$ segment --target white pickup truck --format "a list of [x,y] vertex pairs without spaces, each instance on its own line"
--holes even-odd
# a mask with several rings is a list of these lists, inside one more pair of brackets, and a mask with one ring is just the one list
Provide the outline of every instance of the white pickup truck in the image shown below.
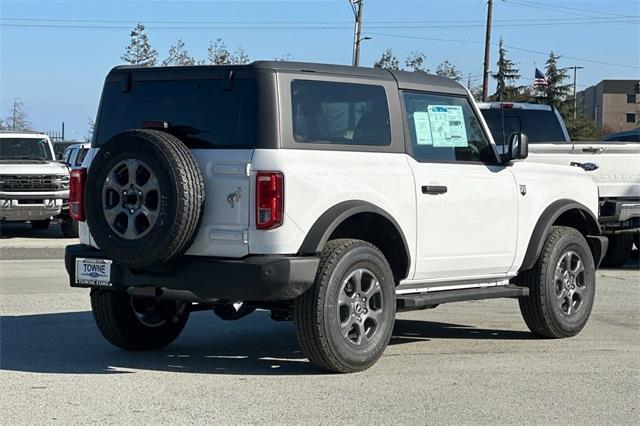
[[69,171],[67,166],[55,160],[52,144],[48,136],[42,133],[1,131],[0,136],[0,222],[20,222],[29,221],[34,229],[47,229],[53,219],[60,224],[63,235],[69,238],[78,236],[77,224],[72,221],[68,213],[69,183]]
[[527,136],[529,145],[529,161],[582,167],[598,185],[600,204],[600,212],[599,219],[604,232],[609,238],[609,248],[602,266],[618,267],[623,265],[631,255],[633,243],[640,248],[638,240],[640,229],[640,144],[636,143],[592,141],[584,142],[571,141],[569,134],[558,111],[550,106],[521,103],[480,103],[479,106],[498,146],[506,144],[511,134],[521,132]]

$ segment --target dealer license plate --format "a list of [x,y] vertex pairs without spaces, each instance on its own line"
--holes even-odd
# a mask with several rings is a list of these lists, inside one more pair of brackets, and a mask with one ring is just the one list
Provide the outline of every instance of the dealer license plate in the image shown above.
[[100,286],[111,286],[111,268],[112,260],[104,259],[76,258],[76,276],[75,280],[77,284]]

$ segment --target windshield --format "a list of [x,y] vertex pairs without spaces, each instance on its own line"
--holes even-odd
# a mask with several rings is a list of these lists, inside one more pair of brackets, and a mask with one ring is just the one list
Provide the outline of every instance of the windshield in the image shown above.
[[122,92],[120,83],[108,83],[104,90],[98,119],[95,146],[101,146],[115,135],[128,130],[146,127],[144,123],[168,123],[168,132],[180,138],[190,148],[253,148],[255,144],[256,110],[256,80],[240,79],[234,81],[232,89],[225,87],[225,80],[211,80],[178,80],[134,81],[129,92]]
[[567,142],[566,137],[555,111],[547,110],[506,109],[493,108],[491,109],[482,109],[481,111],[497,145],[507,145],[510,137],[513,133],[517,133],[521,132],[527,136],[529,143]]
[[38,160],[51,161],[52,159],[48,141],[46,139],[24,138],[0,138],[0,160]]

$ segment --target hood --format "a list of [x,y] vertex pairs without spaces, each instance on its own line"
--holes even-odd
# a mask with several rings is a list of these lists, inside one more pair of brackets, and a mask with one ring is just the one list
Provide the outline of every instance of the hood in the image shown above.
[[1,162],[0,165],[0,175],[64,175],[69,173],[68,167],[64,164],[56,162],[33,163]]

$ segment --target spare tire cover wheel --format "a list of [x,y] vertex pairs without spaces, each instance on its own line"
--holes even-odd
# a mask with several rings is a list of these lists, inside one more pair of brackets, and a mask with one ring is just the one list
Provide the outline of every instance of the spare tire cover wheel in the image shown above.
[[100,149],[92,162],[86,185],[86,215],[91,233],[100,249],[118,263],[139,268],[175,259],[184,253],[196,234],[204,201],[204,183],[199,167],[187,147],[177,138],[167,133],[155,130],[131,130],[115,136]]

